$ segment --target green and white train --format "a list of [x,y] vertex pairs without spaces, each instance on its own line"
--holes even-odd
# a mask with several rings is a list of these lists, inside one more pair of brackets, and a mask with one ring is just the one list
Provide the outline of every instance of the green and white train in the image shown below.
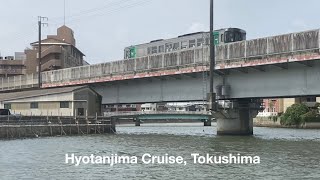
[[[180,50],[191,48],[199,47],[209,45],[209,32],[197,32],[195,33],[187,34],[176,37],[178,38],[164,39],[160,39],[152,41],[149,43],[141,44],[128,47],[124,48],[124,59],[128,59],[135,58],[152,55],[163,53],[168,53]],[[214,44],[216,45],[234,42],[246,40],[246,31],[238,28],[227,28],[225,29],[221,29],[214,31]]]

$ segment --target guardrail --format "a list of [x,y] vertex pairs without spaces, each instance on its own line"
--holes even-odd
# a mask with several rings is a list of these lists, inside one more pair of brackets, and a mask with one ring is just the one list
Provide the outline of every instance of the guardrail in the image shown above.
[[243,41],[221,45],[216,47],[216,60],[221,64],[228,63],[244,59],[249,61],[255,59],[260,59],[269,56],[288,56],[305,52],[314,52],[319,53],[320,41],[319,39],[320,29],[294,33],[293,33],[276,36],[269,37]]
[[153,115],[160,114],[181,115],[210,115],[210,112],[204,111],[206,112],[198,111],[127,111],[121,111],[117,112],[105,112],[104,115],[105,117],[122,116],[126,116],[143,115]]
[[110,124],[111,122],[110,118],[103,116],[74,116],[31,116],[11,115],[1,115],[0,118],[0,125],[7,125],[14,124],[14,125],[21,124],[107,124],[105,123]]

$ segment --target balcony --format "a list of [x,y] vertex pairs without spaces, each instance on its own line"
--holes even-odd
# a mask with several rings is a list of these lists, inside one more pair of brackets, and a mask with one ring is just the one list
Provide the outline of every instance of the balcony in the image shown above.
[[52,59],[46,62],[41,65],[41,69],[42,71],[46,71],[50,70],[57,69],[61,68],[61,60],[59,59]]
[[42,58],[50,54],[58,54],[62,53],[62,50],[60,46],[50,46],[50,47],[46,49],[41,52],[41,56]]
[[24,69],[2,69],[1,67],[0,72],[0,74],[13,75],[21,75],[26,74],[26,69],[22,68]]

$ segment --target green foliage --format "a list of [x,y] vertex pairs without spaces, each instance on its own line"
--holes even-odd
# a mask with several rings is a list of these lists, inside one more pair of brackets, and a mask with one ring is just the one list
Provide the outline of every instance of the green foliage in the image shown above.
[[273,116],[272,118],[273,122],[277,122],[278,120],[278,116]]
[[309,112],[309,108],[306,105],[302,104],[293,104],[293,105],[289,107],[285,113],[280,117],[280,123],[283,125],[288,125],[286,126],[295,125],[299,125],[303,123],[302,115],[303,115]]
[[302,120],[302,123],[307,122],[320,122],[320,117],[317,111],[318,110],[313,110],[315,109],[311,110],[305,114],[301,116]]

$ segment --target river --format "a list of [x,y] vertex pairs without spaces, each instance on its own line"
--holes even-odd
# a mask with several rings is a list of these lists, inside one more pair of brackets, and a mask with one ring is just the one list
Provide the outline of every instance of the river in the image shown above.
[[[266,128],[254,127],[254,136],[249,137],[223,136],[216,136],[215,124],[211,127],[204,127],[199,123],[186,123],[182,124],[143,124],[140,128],[126,125],[117,127],[118,132],[114,135],[107,134],[103,135],[60,137],[45,137],[30,139],[0,140],[0,179],[320,179],[320,130]],[[108,155],[113,154],[142,157],[146,152],[155,155],[161,155],[168,154],[174,156],[182,156],[188,164],[145,164],[140,161],[136,164],[117,164],[113,166],[106,164],[81,164],[77,166],[65,163],[65,154],[73,154],[78,155]],[[218,155],[238,154],[256,156],[260,156],[260,164],[194,164],[190,153]]]

